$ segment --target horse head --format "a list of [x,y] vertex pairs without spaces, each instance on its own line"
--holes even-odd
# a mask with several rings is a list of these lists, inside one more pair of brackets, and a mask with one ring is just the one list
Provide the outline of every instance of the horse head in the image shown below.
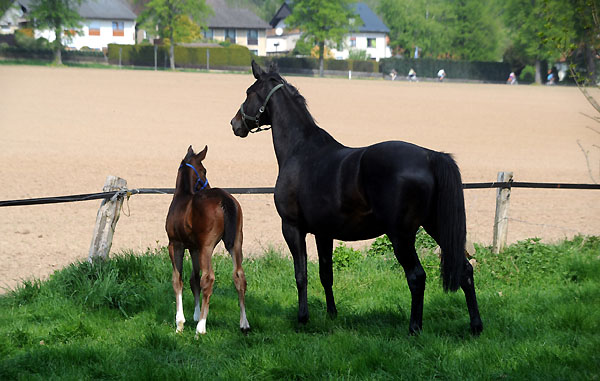
[[[207,171],[202,162],[206,156],[208,148],[207,146],[200,152],[196,154],[191,145],[190,145],[186,154],[179,168],[179,174],[183,176],[182,181],[184,177],[189,180],[185,183],[193,184],[193,192],[204,189],[208,187],[208,181],[206,175]],[[177,183],[179,186],[179,175]]]
[[277,64],[273,62],[266,73],[253,59],[252,64],[252,72],[256,80],[246,91],[247,97],[231,121],[232,128],[235,135],[241,137],[246,137],[249,133],[253,133],[268,129],[261,126],[271,125],[271,116],[267,109],[269,100],[275,91],[284,86],[284,81],[279,74]]

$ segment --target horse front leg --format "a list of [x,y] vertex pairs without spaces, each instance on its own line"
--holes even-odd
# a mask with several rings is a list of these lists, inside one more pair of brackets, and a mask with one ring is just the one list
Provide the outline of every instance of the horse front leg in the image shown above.
[[465,258],[465,262],[460,285],[465,295],[467,305],[470,318],[471,331],[473,335],[479,335],[483,329],[483,325],[479,314],[474,285],[473,268],[469,262]]
[[284,222],[282,225],[282,231],[293,258],[296,282],[298,294],[298,323],[305,324],[309,321],[309,316],[307,300],[307,268],[306,237],[306,233],[302,232],[296,227]]
[[168,247],[173,269],[172,278],[172,285],[174,290],[176,301],[176,333],[182,332],[184,328],[185,320],[183,309],[182,295],[183,285],[182,277],[183,257],[185,248],[180,244],[176,244],[170,241]]
[[333,239],[321,236],[315,236],[319,260],[319,272],[321,283],[324,289],[326,300],[328,314],[331,318],[335,318],[337,315],[337,311],[332,290],[333,280],[332,258],[333,246]]

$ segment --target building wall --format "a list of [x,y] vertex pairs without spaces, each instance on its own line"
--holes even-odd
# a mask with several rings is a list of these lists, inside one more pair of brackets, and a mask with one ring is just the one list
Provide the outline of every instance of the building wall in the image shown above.
[[[238,45],[245,46],[251,51],[253,51],[256,55],[261,56],[265,56],[267,51],[266,32],[267,31],[258,29],[258,38],[257,44],[248,45],[248,41],[247,37],[248,29],[236,29],[236,39],[235,43]],[[213,32],[213,39],[216,41],[225,41],[225,29],[211,28]]]
[[[109,43],[135,45],[135,22],[122,20],[85,20],[81,29],[80,28],[81,35],[75,35],[70,38],[63,38],[63,44],[68,47],[75,49],[80,49],[85,46],[94,49],[102,49],[107,47]],[[41,31],[35,31],[35,38],[44,37],[50,41],[54,41],[55,37],[54,31],[45,30]],[[123,23],[123,29],[122,36],[113,34],[113,21]],[[95,30],[99,30],[99,35],[90,35],[90,26]]]
[[[349,56],[349,51],[353,49],[366,51],[369,57],[378,61],[383,58],[386,58],[391,56],[386,40],[386,35],[382,33],[353,33],[346,36],[344,43],[344,49],[339,51],[335,49],[331,49],[337,59],[347,59]],[[368,47],[368,39],[375,39],[375,47]],[[357,43],[353,47],[351,43],[353,37]]]

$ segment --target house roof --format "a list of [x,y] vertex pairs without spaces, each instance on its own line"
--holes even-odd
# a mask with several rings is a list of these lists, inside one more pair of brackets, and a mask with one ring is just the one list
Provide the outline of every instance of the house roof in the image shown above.
[[[100,19],[123,20],[134,20],[138,17],[123,0],[83,0],[77,9],[80,16],[87,19]],[[33,0],[17,0],[17,3],[29,12],[34,2]]]
[[213,8],[214,13],[208,20],[207,24],[209,28],[236,28],[259,29],[271,29],[270,25],[248,9],[240,8],[232,8],[227,5],[224,0],[206,0],[206,3]]
[[88,19],[109,19],[130,20],[134,20],[138,17],[123,0],[84,0],[79,7],[78,11],[81,16]]
[[[358,27],[358,32],[366,32],[389,33],[390,31],[388,27],[383,22],[365,3],[355,3],[353,5],[355,12],[359,15],[362,20],[362,25]],[[282,5],[276,13],[270,22],[270,24],[274,29],[278,23],[290,15],[293,12],[285,0]]]
[[370,32],[389,33],[390,31],[389,29],[375,13],[364,3],[356,3],[354,6],[357,14],[359,15],[363,22],[363,25],[358,28],[358,32]]
[[276,13],[273,17],[269,23],[273,29],[274,28],[275,28],[280,21],[284,19],[291,14],[291,9],[287,3],[288,2],[284,2]]

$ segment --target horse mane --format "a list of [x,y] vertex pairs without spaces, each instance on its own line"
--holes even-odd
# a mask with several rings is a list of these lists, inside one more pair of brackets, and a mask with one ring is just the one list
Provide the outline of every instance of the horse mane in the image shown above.
[[306,99],[302,96],[297,88],[285,80],[285,79],[278,75],[279,78],[284,85],[284,86],[288,91],[291,98],[300,108],[306,116],[310,123],[316,125],[316,121],[308,109]]

